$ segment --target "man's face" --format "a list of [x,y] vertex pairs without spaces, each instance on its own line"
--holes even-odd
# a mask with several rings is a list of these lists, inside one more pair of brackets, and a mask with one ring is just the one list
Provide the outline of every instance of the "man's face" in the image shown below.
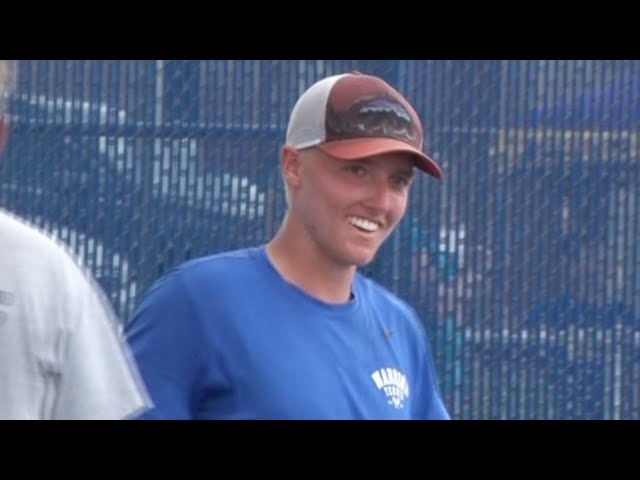
[[361,266],[371,262],[382,243],[393,230],[405,213],[410,186],[412,182],[414,162],[408,154],[385,154],[354,161],[340,160],[314,149],[303,153],[301,181],[294,193],[293,213],[302,224],[305,232],[311,241],[310,247],[319,250],[320,254],[339,266]]

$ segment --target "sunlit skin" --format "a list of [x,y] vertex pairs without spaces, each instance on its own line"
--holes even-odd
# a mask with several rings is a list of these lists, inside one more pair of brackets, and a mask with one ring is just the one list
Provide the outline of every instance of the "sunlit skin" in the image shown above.
[[402,218],[406,210],[409,192],[413,179],[414,162],[409,154],[389,153],[361,159],[345,161],[330,156],[315,148],[299,151],[287,146],[283,149],[282,160],[283,175],[290,193],[290,204],[288,213],[279,232],[267,246],[267,253],[276,267],[285,278],[314,296],[329,303],[342,303],[350,298],[352,282],[357,268],[372,261],[381,245]]

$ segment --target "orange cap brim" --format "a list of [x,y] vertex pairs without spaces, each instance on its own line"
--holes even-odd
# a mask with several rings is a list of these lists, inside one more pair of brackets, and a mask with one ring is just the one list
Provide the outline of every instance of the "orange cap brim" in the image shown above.
[[442,169],[435,161],[421,151],[401,141],[388,138],[357,138],[351,139],[333,141],[316,146],[329,155],[344,160],[356,160],[366,157],[388,153],[408,153],[414,155],[416,167],[437,179],[441,179],[443,175]]

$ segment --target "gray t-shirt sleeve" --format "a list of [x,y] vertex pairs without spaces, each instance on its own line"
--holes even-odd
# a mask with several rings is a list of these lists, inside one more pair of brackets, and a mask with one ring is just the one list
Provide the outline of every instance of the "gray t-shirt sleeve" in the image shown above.
[[141,413],[150,406],[149,398],[132,356],[118,326],[115,315],[109,303],[95,281],[80,268],[71,264],[66,270],[68,297],[64,307],[69,317],[75,319],[73,328],[69,329],[64,342],[61,368],[52,415],[54,419],[120,419],[131,418]]

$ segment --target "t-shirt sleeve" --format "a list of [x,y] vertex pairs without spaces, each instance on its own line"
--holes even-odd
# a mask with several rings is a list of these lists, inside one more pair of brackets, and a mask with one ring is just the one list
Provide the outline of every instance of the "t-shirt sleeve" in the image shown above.
[[426,420],[449,420],[450,416],[446,408],[442,399],[433,360],[429,346],[427,343],[426,350],[427,359],[424,368],[424,372],[420,386],[422,391],[420,392],[422,400],[419,410],[418,418]]
[[194,310],[178,272],[174,270],[156,282],[148,292],[124,332],[152,400],[154,407],[139,417],[141,419],[190,419],[195,417],[198,403],[198,374],[204,369],[200,345],[199,333],[194,326],[197,320]]
[[417,395],[416,410],[416,419],[427,420],[449,420],[450,416],[444,404],[440,390],[429,338],[425,330],[418,320],[417,314],[414,313],[414,318],[417,323],[419,332],[418,336],[420,340],[417,371],[418,373],[418,378],[416,391]]
[[118,322],[109,302],[96,282],[79,267],[70,263],[65,272],[66,289],[70,297],[64,299],[64,310],[74,324],[65,335],[63,360],[57,387],[57,392],[53,413],[54,419],[127,419],[139,414],[150,406],[147,394],[127,345],[118,328]]

